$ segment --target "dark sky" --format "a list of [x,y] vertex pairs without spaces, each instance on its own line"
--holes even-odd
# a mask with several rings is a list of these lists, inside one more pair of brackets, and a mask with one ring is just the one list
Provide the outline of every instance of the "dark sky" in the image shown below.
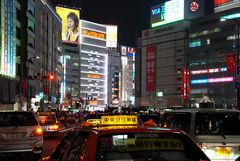
[[[141,35],[141,31],[144,29],[150,28],[150,7],[164,2],[168,0],[51,0],[56,4],[68,5],[66,6],[81,8],[81,19],[97,22],[95,23],[118,25],[118,40],[121,45],[131,46],[136,47],[136,39],[137,35]],[[211,8],[210,4],[214,0],[205,0],[206,8]]]
[[72,7],[76,7],[81,8],[81,19],[97,22],[95,23],[118,25],[118,40],[121,45],[131,46],[135,46],[136,42],[136,37],[141,34],[141,30],[145,29],[149,27],[149,10],[151,5],[157,3],[161,2],[161,0],[56,0],[55,3],[58,3]]

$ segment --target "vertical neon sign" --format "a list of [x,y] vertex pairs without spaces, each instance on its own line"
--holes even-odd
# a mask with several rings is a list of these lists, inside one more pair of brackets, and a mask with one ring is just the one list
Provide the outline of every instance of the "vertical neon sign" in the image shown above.
[[14,1],[10,0],[12,1],[1,1],[1,6],[6,6],[7,6],[5,10],[4,7],[1,8],[1,43],[0,62],[0,74],[14,78],[16,77],[16,25],[15,20],[16,16],[16,12],[14,4]]

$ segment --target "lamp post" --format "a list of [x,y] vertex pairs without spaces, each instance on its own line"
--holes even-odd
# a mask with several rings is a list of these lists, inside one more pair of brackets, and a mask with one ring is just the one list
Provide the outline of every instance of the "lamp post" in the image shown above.
[[33,59],[39,59],[39,56],[35,57],[37,56],[33,56],[33,57],[28,58],[26,62],[27,62],[27,112],[29,110],[31,106],[30,99],[30,93],[29,89],[30,91],[29,84],[30,86],[29,81],[29,75],[30,77],[29,72],[29,63],[33,63],[32,60]]
[[[235,82],[238,76],[239,77],[237,69],[239,65],[239,54],[240,56],[239,49],[239,22],[237,18],[224,18],[224,17],[220,19],[222,22],[226,21],[230,21],[234,22],[235,27],[235,31],[236,33],[234,34],[237,34],[237,38],[235,36],[235,39],[237,39],[236,43],[235,42],[237,50],[236,53],[237,58],[236,59],[236,67],[235,78]],[[237,106],[236,105],[237,110],[240,110],[240,91],[239,87],[236,86],[236,91],[237,89],[236,96],[237,102],[236,100]]]

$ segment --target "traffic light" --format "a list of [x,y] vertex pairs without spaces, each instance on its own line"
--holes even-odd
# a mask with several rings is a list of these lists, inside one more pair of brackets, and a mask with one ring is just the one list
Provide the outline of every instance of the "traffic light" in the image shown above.
[[48,80],[53,80],[54,79],[54,75],[52,74],[51,73],[48,77]]

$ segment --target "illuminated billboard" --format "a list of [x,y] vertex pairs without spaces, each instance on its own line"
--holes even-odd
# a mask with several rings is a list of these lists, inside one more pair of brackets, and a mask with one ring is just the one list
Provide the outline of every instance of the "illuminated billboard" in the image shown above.
[[152,7],[151,10],[151,27],[161,26],[162,25],[174,22],[179,21],[184,19],[184,0],[171,0],[166,2]]
[[217,7],[229,4],[235,2],[240,1],[240,0],[214,0],[214,6]]
[[106,29],[107,34],[106,32],[107,39],[106,37],[107,43],[107,47],[112,48],[116,48],[117,46],[117,33],[118,29],[117,26],[108,25],[107,24]]
[[219,12],[227,10],[234,8],[235,8],[239,7],[240,3],[240,0],[214,0],[214,6],[215,6],[214,10],[215,12]]
[[80,30],[79,20],[80,18],[80,11],[75,9],[71,9],[57,6],[56,9],[56,11],[62,20],[62,41],[66,42],[75,43],[79,43],[80,39],[79,40]]
[[1,6],[0,17],[1,19],[0,18],[1,23],[0,30],[1,34],[0,35],[1,42],[0,53],[0,75],[6,76],[8,77],[15,78],[16,76],[16,20],[15,22],[16,16],[16,7],[14,1],[1,1],[0,7]]

